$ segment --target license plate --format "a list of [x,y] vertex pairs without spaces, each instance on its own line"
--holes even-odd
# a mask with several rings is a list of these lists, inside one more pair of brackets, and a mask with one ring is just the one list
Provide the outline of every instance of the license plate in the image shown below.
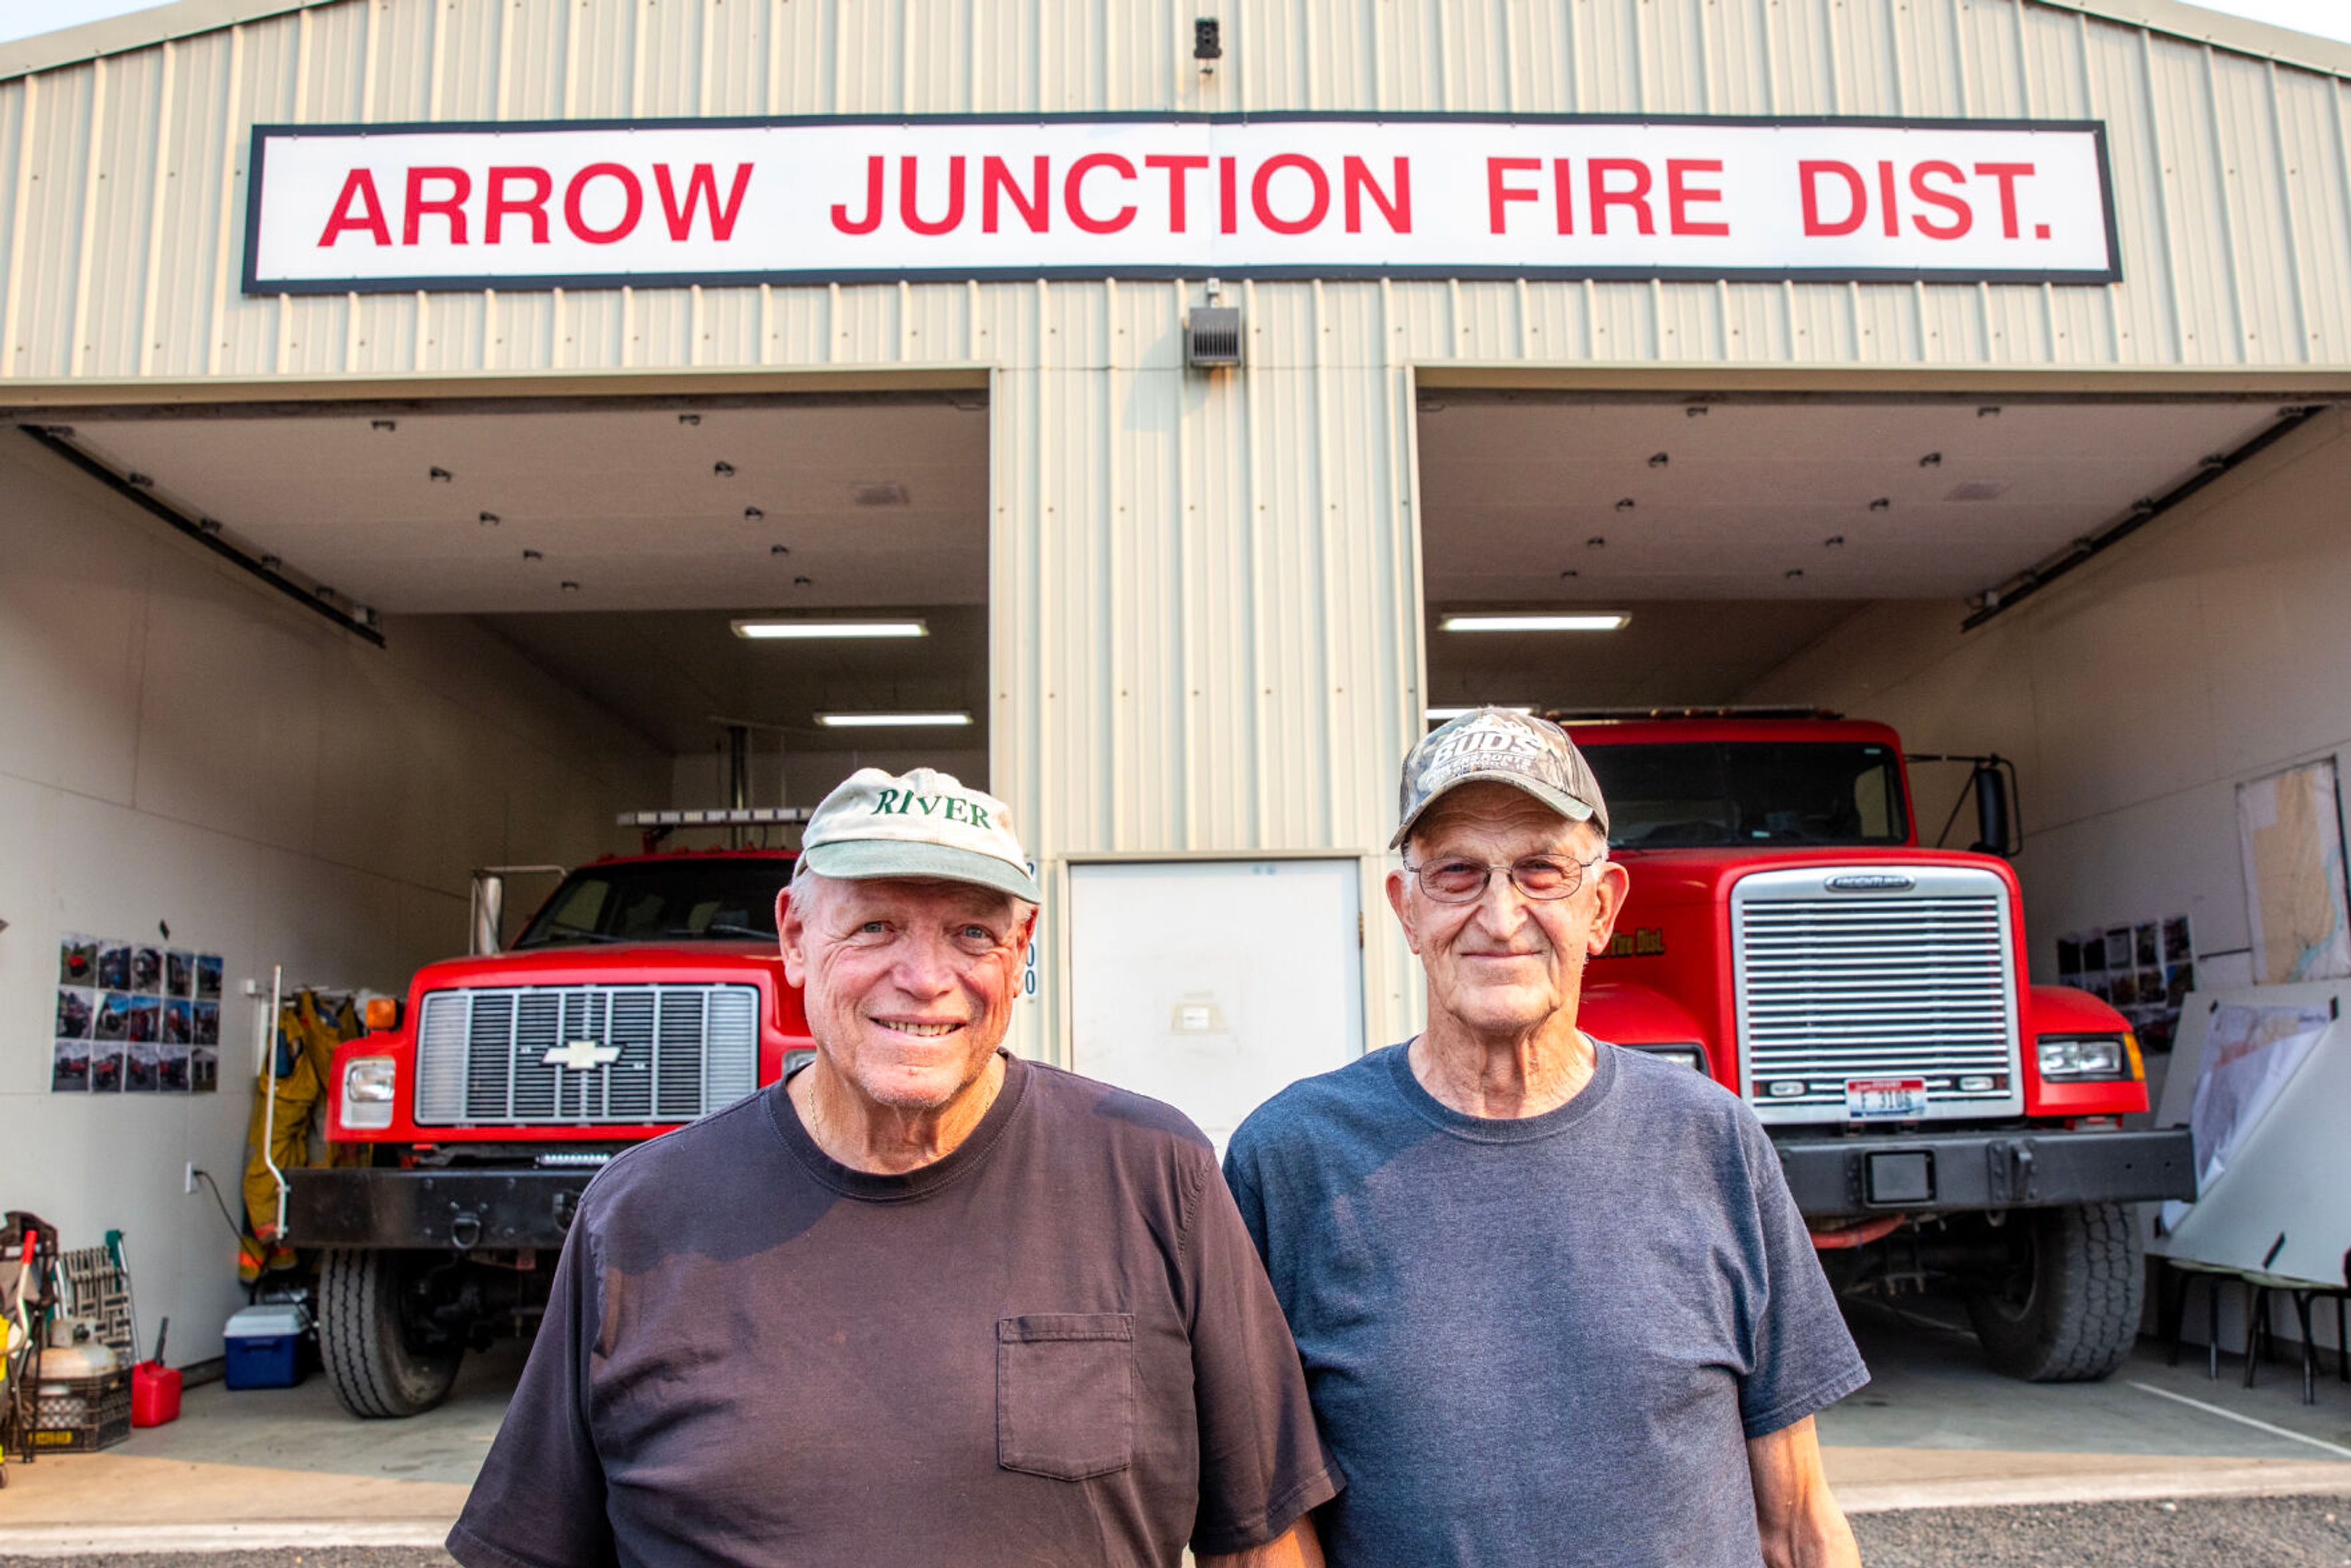
[[1883,1119],[1913,1120],[1922,1117],[1928,1107],[1927,1083],[1923,1079],[1849,1079],[1845,1085],[1845,1106],[1849,1120]]

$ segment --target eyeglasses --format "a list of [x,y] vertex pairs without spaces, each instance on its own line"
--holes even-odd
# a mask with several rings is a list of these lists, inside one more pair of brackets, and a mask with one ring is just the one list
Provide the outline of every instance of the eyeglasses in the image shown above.
[[1521,895],[1535,901],[1555,901],[1572,896],[1582,886],[1586,871],[1606,860],[1604,852],[1589,861],[1553,856],[1528,856],[1506,864],[1479,862],[1458,858],[1443,858],[1405,867],[1430,899],[1447,904],[1470,904],[1481,898],[1494,872],[1503,872]]

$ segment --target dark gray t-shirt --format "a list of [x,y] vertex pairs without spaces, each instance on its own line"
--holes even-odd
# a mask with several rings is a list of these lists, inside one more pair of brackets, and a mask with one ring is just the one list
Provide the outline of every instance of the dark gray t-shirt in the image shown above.
[[1333,1493],[1288,1333],[1203,1135],[1171,1107],[1071,1074],[1009,1058],[1001,1092],[977,1130],[946,1158],[904,1176],[862,1174],[830,1160],[808,1136],[780,1084],[614,1159],[588,1189],[559,1265],[553,1299],[517,1395],[448,1547],[469,1568],[580,1568],[592,1564],[1175,1564],[1187,1539],[1204,1552],[1232,1552],[1270,1538]]
[[1290,1087],[1249,1116],[1232,1139],[1224,1168],[1297,1338],[1321,1430],[1349,1486],[1317,1519],[1332,1568],[1375,1564],[1752,1568],[1761,1558],[1744,1441],[1792,1425],[1867,1381],[1761,1126],[1734,1096],[1685,1066],[1599,1043],[1594,1076],[1565,1106],[1523,1121],[1475,1118],[1447,1109],[1418,1084],[1401,1045]]

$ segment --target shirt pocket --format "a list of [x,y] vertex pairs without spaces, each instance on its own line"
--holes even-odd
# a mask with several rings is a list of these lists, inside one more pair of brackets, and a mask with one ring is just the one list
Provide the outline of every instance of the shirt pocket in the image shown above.
[[1125,1469],[1132,1458],[1134,1410],[1134,1316],[1130,1313],[1051,1313],[1001,1318],[997,1322],[998,1439],[1000,1468],[1065,1480],[1080,1480]]

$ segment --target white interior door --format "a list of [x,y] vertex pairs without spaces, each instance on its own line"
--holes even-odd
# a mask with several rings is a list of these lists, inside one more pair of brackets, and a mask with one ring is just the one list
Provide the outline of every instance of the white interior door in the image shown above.
[[1071,867],[1068,923],[1074,1070],[1173,1103],[1191,1116],[1222,1150],[1235,1127],[1257,1105],[1296,1079],[1343,1066],[1364,1051],[1359,867],[1353,859],[1079,863]]

